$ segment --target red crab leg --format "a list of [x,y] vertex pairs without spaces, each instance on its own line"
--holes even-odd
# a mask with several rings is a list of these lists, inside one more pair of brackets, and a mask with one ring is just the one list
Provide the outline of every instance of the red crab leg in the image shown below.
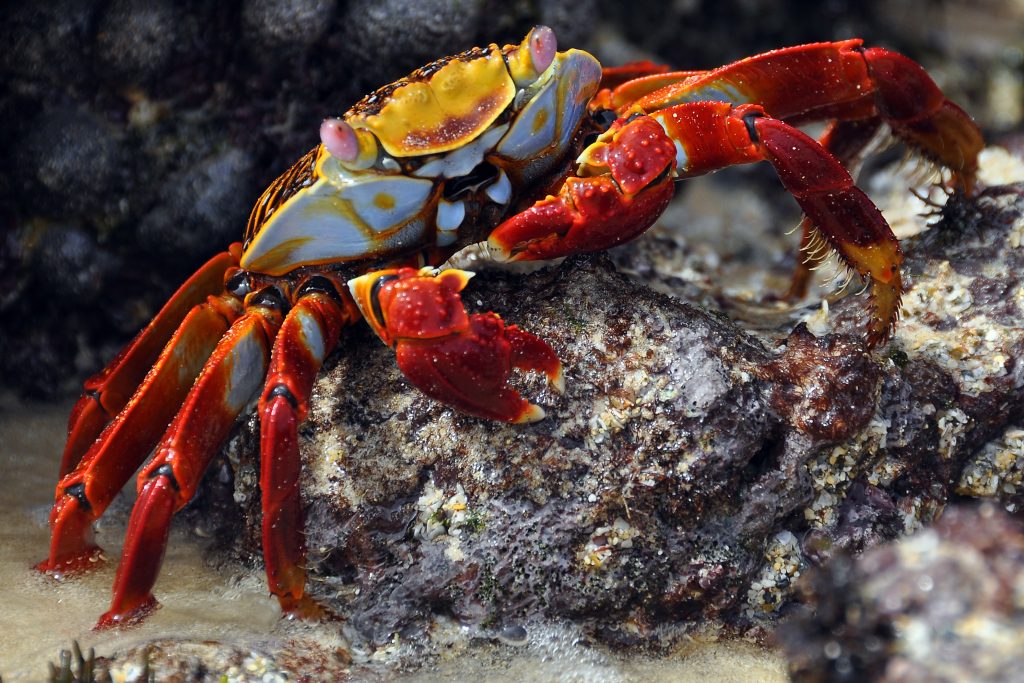
[[159,605],[151,591],[157,577],[166,546],[172,516],[192,498],[206,469],[242,411],[255,397],[266,374],[270,343],[281,321],[280,301],[264,292],[249,295],[245,314],[234,323],[218,344],[157,448],[156,454],[138,475],[138,496],[130,518],[123,551],[114,584],[111,608],[98,621],[96,629],[138,623]]
[[471,415],[510,422],[531,422],[544,418],[544,411],[506,385],[513,369],[544,372],[553,390],[561,392],[564,388],[560,361],[549,345],[538,337],[515,326],[506,326],[496,313],[467,315],[458,292],[464,288],[472,273],[449,269],[434,276],[432,269],[416,270],[405,268],[373,272],[351,281],[349,285],[355,299],[368,323],[387,344],[395,348],[399,368],[410,382],[428,396]]
[[84,393],[74,407],[69,418],[68,437],[62,459],[60,473],[62,478],[73,470],[109,420],[122,409],[156,359],[164,345],[192,307],[203,302],[207,296],[219,294],[223,289],[224,274],[229,267],[237,265],[240,245],[236,244],[229,251],[216,255],[196,272],[181,286],[152,320],[104,369],[87,380],[84,385]]
[[305,559],[304,524],[299,485],[301,465],[298,443],[298,426],[306,417],[313,383],[324,359],[336,345],[342,326],[358,318],[358,312],[342,306],[329,294],[317,292],[302,297],[287,315],[275,340],[267,379],[259,405],[261,432],[261,472],[263,553],[270,590],[279,600],[283,611],[305,617],[318,617],[322,611],[305,593]]
[[897,318],[902,287],[899,269],[903,256],[895,236],[878,210],[862,191],[856,188],[847,170],[814,140],[786,123],[766,116],[761,108],[753,105],[732,106],[722,102],[696,102],[664,110],[654,115],[664,126],[669,135],[681,145],[685,158],[677,170],[682,177],[702,174],[733,164],[767,160],[774,166],[784,186],[794,197],[806,215],[848,267],[869,278],[874,309],[868,328],[868,344],[874,345],[887,338]]
[[669,72],[668,67],[647,61],[634,63],[618,67],[603,68],[600,89],[588,106],[591,111],[602,109],[617,109],[625,104],[633,102],[647,94],[673,84],[679,83],[704,73],[704,71],[679,71]]
[[860,39],[814,44],[777,50],[741,60],[651,92],[621,108],[620,113],[633,104],[648,113],[687,102],[708,100],[760,104],[771,116],[793,122],[828,119],[846,120],[880,118],[889,124],[895,134],[917,150],[953,171],[955,186],[966,191],[972,191],[977,169],[977,156],[983,146],[983,139],[977,126],[961,109],[947,99],[921,66],[900,54],[879,48],[862,48]]
[[[883,124],[878,117],[870,119],[849,121],[833,121],[819,140],[820,144],[841,163],[851,174],[855,174],[862,160],[862,153],[875,137]],[[825,261],[828,255],[827,250],[815,243],[814,237],[816,230],[811,220],[804,215],[800,223],[801,239],[799,247],[799,255],[789,288],[782,298],[789,301],[799,300],[806,296],[812,272],[815,268]]]
[[616,228],[629,239],[646,229],[658,214],[644,211],[643,196],[663,193],[665,159],[671,145],[672,162],[679,177],[695,176],[735,164],[768,160],[809,218],[849,267],[870,278],[875,309],[867,335],[872,346],[887,337],[897,315],[902,286],[898,269],[903,257],[897,242],[879,211],[857,187],[841,164],[812,139],[782,121],[765,116],[762,108],[752,105],[733,106],[723,102],[691,102],[627,121],[622,118],[582,154],[580,174],[588,177],[568,179],[559,196],[545,199],[500,225],[489,238],[492,253],[518,260],[546,258],[599,249],[616,243]]
[[50,553],[47,559],[37,565],[38,570],[50,572],[76,571],[92,567],[99,551],[93,540],[92,523],[101,516],[109,504],[152,450],[219,340],[239,313],[240,303],[235,297],[224,295],[192,308],[128,403],[107,426],[73,471],[62,479],[56,489],[56,500],[50,516],[52,532]]

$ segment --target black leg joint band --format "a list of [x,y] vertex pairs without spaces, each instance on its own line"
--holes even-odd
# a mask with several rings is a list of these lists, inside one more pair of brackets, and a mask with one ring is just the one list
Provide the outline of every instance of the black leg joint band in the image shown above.
[[163,464],[150,474],[150,479],[155,478],[158,476],[165,476],[169,481],[175,491],[181,490],[174,474],[172,466],[169,464]]
[[755,120],[761,117],[761,114],[748,114],[742,118],[750,137],[754,143],[759,143],[759,136],[755,124]]
[[298,402],[296,398],[290,390],[285,384],[278,384],[268,393],[268,400],[280,396],[284,397],[292,407],[293,409],[298,410]]
[[69,495],[77,499],[80,508],[87,511],[91,509],[91,505],[85,493],[85,487],[84,483],[78,483],[65,488],[64,491],[65,495]]
[[399,279],[399,275],[385,275],[376,279],[371,288],[370,297],[373,314],[377,322],[381,327],[385,327],[386,323],[379,299],[379,293],[384,284]]

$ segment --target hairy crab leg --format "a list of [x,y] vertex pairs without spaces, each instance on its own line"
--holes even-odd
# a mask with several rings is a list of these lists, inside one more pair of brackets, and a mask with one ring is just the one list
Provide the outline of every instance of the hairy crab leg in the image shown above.
[[63,478],[74,469],[110,419],[123,408],[155,361],[168,340],[191,309],[205,300],[207,296],[216,295],[223,291],[224,274],[231,266],[237,266],[241,245],[236,243],[230,249],[215,256],[198,270],[180,287],[151,321],[105,368],[85,382],[83,395],[74,406],[69,418],[68,437],[62,458],[59,477]]
[[395,349],[398,365],[408,380],[427,396],[475,416],[517,423],[531,422],[544,418],[544,409],[529,402],[507,384],[512,370],[538,371],[545,374],[552,389],[560,393],[564,387],[560,361],[549,345],[538,337],[515,326],[508,326],[493,312],[469,315],[465,310],[459,295],[473,273],[452,269],[437,273],[428,267],[419,271],[404,268],[375,271],[350,281],[349,285],[355,300],[367,321],[386,344]]
[[650,112],[694,101],[725,101],[734,104],[759,104],[770,116],[792,122],[835,119],[845,120],[879,118],[886,122],[897,136],[926,156],[952,170],[955,187],[969,193],[973,190],[977,168],[977,156],[984,144],[980,130],[967,114],[947,99],[921,66],[903,55],[880,48],[862,48],[862,41],[854,40],[813,44],[778,50],[747,58],[648,93],[620,108],[620,114],[633,105]]
[[96,629],[135,624],[144,618],[159,605],[152,593],[166,547],[172,516],[192,499],[206,469],[240,414],[256,395],[266,374],[271,342],[281,322],[282,301],[264,290],[247,296],[245,314],[238,318],[221,340],[201,372],[150,461],[138,475],[139,495],[131,514],[122,555],[115,579],[111,607],[98,621]]
[[268,375],[259,404],[261,432],[261,474],[263,554],[270,591],[278,598],[284,612],[306,617],[316,617],[322,614],[321,608],[305,594],[306,573],[305,564],[304,524],[299,485],[301,463],[298,442],[298,426],[307,416],[309,399],[315,378],[325,358],[337,344],[342,326],[358,319],[359,313],[327,293],[314,292],[301,297],[285,318],[274,343]]
[[[863,152],[876,137],[882,125],[881,119],[876,117],[868,119],[844,121],[839,120],[831,122],[819,141],[823,148],[837,159],[854,176],[863,160]],[[801,235],[797,261],[789,288],[781,299],[788,301],[796,301],[806,296],[812,272],[827,259],[828,250],[822,249],[814,238],[817,233],[814,223],[805,215],[801,220],[799,227]]]
[[783,121],[766,116],[760,107],[753,105],[734,106],[718,102],[694,102],[655,113],[673,140],[679,142],[685,158],[677,170],[681,176],[699,175],[733,164],[766,160],[772,164],[784,186],[794,197],[812,223],[845,264],[870,281],[873,312],[868,327],[868,344],[873,346],[886,339],[898,317],[902,286],[899,267],[904,258],[898,242],[879,210],[858,187],[843,165],[811,138]]
[[127,404],[107,426],[73,471],[61,479],[56,489],[56,500],[50,516],[52,532],[49,557],[37,565],[37,569],[48,572],[72,572],[92,567],[99,551],[93,540],[92,523],[101,516],[109,504],[153,449],[162,433],[182,403],[205,362],[240,311],[240,300],[226,294],[219,297],[210,297],[206,303],[194,307],[184,319],[154,365]]

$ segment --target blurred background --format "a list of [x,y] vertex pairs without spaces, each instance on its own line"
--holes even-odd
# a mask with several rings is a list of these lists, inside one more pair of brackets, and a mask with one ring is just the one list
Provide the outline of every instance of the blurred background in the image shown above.
[[1024,0],[717,0],[613,1],[609,0],[253,0],[213,3],[196,0],[52,0],[33,3],[6,3],[0,13],[0,266],[0,367],[8,399],[60,397],[79,393],[82,379],[102,367],[199,263],[241,236],[250,208],[264,186],[318,141],[317,130],[323,117],[341,114],[362,95],[435,58],[491,42],[516,44],[535,23],[553,26],[561,46],[591,50],[606,66],[647,58],[685,69],[708,68],[775,47],[860,36],[870,43],[900,50],[923,64],[948,94],[979,121],[991,142],[1023,149],[1021,122],[1024,105]]

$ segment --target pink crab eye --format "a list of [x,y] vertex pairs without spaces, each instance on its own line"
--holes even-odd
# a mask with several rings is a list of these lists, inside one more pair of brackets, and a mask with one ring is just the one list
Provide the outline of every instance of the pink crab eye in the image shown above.
[[532,30],[529,41],[530,52],[534,67],[538,74],[544,72],[553,61],[557,48],[557,40],[554,32],[550,27],[539,25]]
[[350,162],[355,160],[359,153],[359,143],[354,129],[343,120],[336,118],[328,118],[323,121],[320,130],[320,135],[322,143],[329,153],[340,160]]

